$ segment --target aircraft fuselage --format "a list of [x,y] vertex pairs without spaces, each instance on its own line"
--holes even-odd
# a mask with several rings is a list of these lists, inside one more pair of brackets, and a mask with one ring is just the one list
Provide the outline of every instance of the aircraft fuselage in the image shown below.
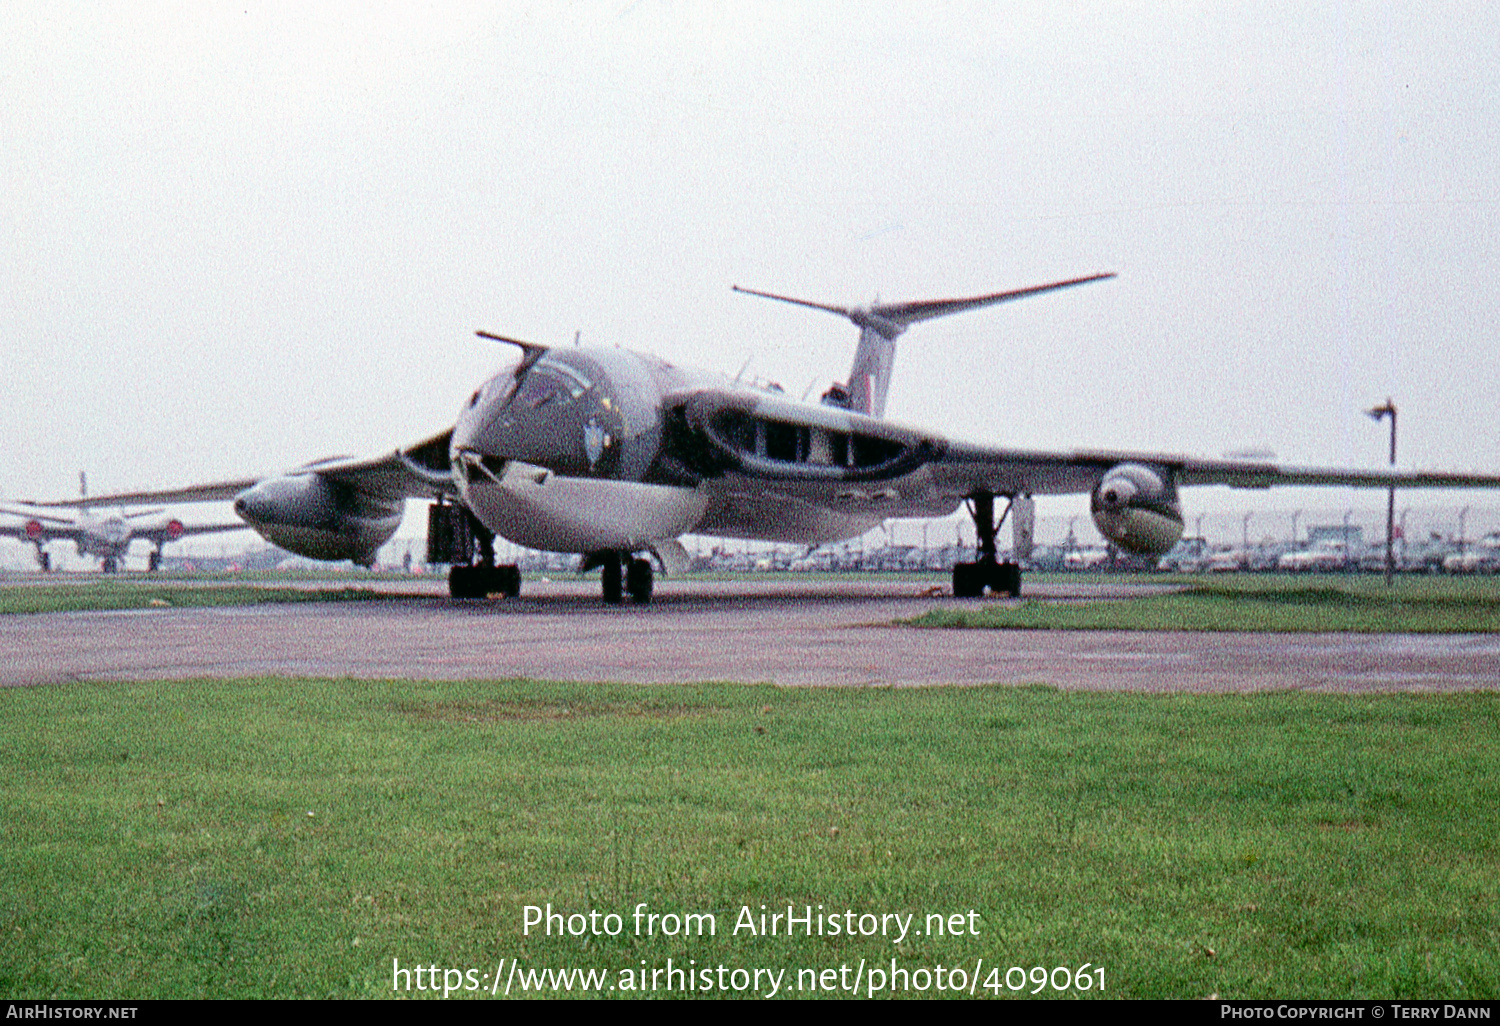
[[454,479],[464,502],[488,529],[525,546],[554,551],[638,550],[692,532],[806,544],[826,543],[860,534],[889,517],[946,515],[958,506],[958,497],[935,497],[924,476],[926,463],[941,453],[941,441],[833,406],[794,402],[784,396],[624,350],[551,349],[520,370],[496,375],[476,392],[457,419],[450,450]]
[[78,529],[75,544],[80,555],[90,555],[105,558],[122,558],[128,548],[134,533],[132,526],[121,510],[99,513],[86,509],[79,512],[77,524]]

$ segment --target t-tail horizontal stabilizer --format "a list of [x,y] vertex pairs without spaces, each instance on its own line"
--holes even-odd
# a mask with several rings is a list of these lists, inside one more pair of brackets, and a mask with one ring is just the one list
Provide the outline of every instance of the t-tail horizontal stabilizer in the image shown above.
[[866,307],[843,307],[733,286],[734,291],[827,311],[847,318],[861,328],[860,340],[851,369],[845,402],[850,409],[875,417],[883,417],[893,365],[896,338],[913,323],[1113,277],[1114,273],[1103,273],[1053,283],[968,298],[871,305]]

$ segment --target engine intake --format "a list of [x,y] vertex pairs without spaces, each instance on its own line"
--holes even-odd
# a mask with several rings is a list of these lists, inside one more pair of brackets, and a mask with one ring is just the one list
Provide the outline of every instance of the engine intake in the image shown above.
[[686,402],[677,421],[686,437],[674,439],[676,449],[696,458],[694,468],[703,477],[731,468],[753,477],[782,480],[884,481],[904,475],[941,456],[941,443],[906,429],[829,409],[812,410],[766,399],[749,399],[743,396],[703,393]]
[[1184,526],[1174,478],[1170,469],[1138,464],[1117,464],[1105,473],[1091,494],[1091,512],[1098,531],[1113,543],[1128,552],[1145,555],[1160,555],[1170,550],[1183,534]]

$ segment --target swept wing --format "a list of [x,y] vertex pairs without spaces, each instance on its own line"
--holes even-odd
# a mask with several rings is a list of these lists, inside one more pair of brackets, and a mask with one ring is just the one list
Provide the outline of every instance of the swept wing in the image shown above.
[[1257,460],[1212,459],[1176,454],[1117,450],[1082,450],[1063,452],[988,447],[950,442],[942,459],[935,463],[932,474],[941,487],[960,495],[984,490],[999,494],[1080,494],[1090,492],[1104,471],[1121,464],[1138,464],[1170,470],[1179,486],[1219,485],[1255,489],[1295,485],[1376,488],[1500,488],[1500,475],[1442,471],[1410,471],[1304,467]]
[[[342,456],[323,459],[288,472],[287,477],[314,474],[382,499],[436,497],[453,493],[451,475],[447,467],[450,428],[405,448],[368,458]],[[180,503],[227,501],[266,481],[265,476],[230,479],[175,488],[121,492],[89,497],[89,504]],[[79,500],[27,501],[23,504],[38,509],[78,506]]]

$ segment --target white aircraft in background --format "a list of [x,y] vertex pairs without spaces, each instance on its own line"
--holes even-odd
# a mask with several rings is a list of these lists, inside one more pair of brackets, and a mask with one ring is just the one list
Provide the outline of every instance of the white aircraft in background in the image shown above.
[[[1202,459],[1171,454],[1117,451],[1052,452],[974,445],[883,419],[897,337],[916,322],[1112,277],[1100,274],[964,299],[841,307],[759,292],[739,291],[838,314],[861,328],[849,379],[831,386],[817,403],[796,402],[777,390],[686,368],[630,350],[550,347],[481,332],[481,336],[520,347],[521,360],[475,389],[451,428],[410,447],[369,459],[332,458],[280,475],[109,496],[110,502],[234,500],[235,513],[271,542],[307,557],[368,563],[399,526],[407,497],[429,497],[428,561],[450,563],[450,591],[456,598],[519,593],[519,568],[495,565],[493,542],[497,535],[534,549],[583,554],[583,568],[601,567],[605,601],[650,601],[656,560],[667,572],[687,566],[680,536],[698,534],[815,545],[855,537],[891,518],[944,517],[966,504],[977,529],[976,559],[953,566],[954,595],[1020,594],[1020,566],[997,559],[996,532],[1013,511],[1017,559],[1028,555],[1036,494],[1088,494],[1095,525],[1109,541],[1132,554],[1165,554],[1184,532],[1178,487],[1205,484],[1260,488],[1276,485],[1331,485],[1365,487],[1500,487],[1500,475],[1284,467],[1259,458]],[[1009,502],[996,521],[995,498]]]
[[246,524],[187,525],[161,508],[127,513],[120,509],[96,510],[87,495],[86,475],[80,472],[80,498],[70,503],[54,503],[50,506],[75,505],[76,512],[64,515],[29,504],[15,505],[0,503],[0,512],[21,519],[20,524],[0,524],[0,536],[10,536],[35,545],[40,566],[44,572],[51,570],[51,557],[44,546],[55,540],[73,541],[79,555],[99,556],[104,573],[113,573],[122,568],[124,558],[132,541],[142,538],[153,546],[148,555],[148,569],[153,572],[159,568],[163,544],[193,535],[245,529]]

